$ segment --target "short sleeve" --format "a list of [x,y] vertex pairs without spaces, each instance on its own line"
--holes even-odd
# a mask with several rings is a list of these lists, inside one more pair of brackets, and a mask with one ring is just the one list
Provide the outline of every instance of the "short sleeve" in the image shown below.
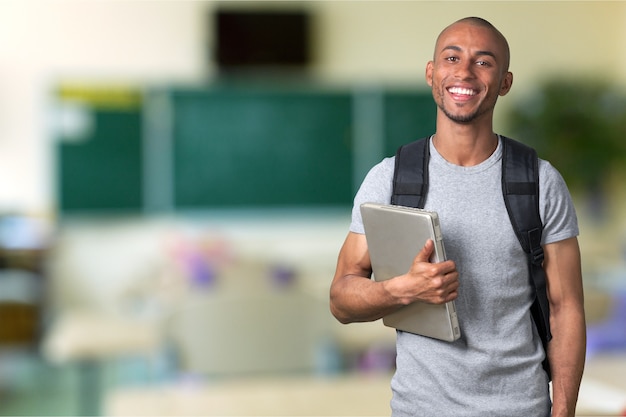
[[555,242],[578,236],[579,230],[577,217],[574,205],[570,193],[566,184],[560,173],[548,161],[540,160],[539,168],[540,184],[540,213],[544,227],[542,239],[542,243],[546,244]]
[[384,159],[379,163],[370,169],[355,196],[352,212],[352,218],[350,228],[351,232],[362,234],[365,233],[360,211],[360,205],[367,202],[386,204],[390,203],[392,191],[393,174],[395,167],[395,157],[392,157]]

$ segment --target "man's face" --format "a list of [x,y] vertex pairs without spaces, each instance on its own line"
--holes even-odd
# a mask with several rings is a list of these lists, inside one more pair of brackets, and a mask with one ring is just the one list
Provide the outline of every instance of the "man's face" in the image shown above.
[[491,118],[498,96],[507,94],[512,84],[512,74],[506,69],[508,57],[505,44],[493,31],[488,28],[465,23],[457,23],[446,29],[440,36],[437,42],[433,61],[429,62],[426,69],[427,82],[432,87],[433,97],[440,110],[451,120],[457,123],[468,124],[485,116]]

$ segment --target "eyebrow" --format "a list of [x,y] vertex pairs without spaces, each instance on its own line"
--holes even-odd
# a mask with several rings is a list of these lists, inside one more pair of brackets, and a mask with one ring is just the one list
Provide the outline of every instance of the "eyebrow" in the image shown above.
[[[484,55],[492,57],[497,60],[496,54],[492,52],[487,50],[479,50],[478,52],[477,50],[475,55],[481,56],[485,56]],[[458,47],[460,46],[450,45],[443,48],[442,51],[443,52],[447,50],[451,50],[455,51],[460,52],[462,51],[462,48]]]

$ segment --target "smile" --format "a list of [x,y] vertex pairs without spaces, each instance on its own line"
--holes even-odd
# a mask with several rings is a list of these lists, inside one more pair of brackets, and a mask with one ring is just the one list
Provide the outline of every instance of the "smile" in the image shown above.
[[450,87],[449,89],[448,87],[448,92],[452,94],[459,95],[474,96],[476,93],[476,91],[472,89],[467,88],[455,87]]

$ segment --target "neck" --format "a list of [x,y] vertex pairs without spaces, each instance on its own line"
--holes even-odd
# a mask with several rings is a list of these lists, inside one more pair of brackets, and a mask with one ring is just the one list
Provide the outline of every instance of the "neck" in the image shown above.
[[492,123],[473,124],[463,125],[447,120],[447,123],[438,123],[436,133],[434,136],[433,143],[437,150],[448,162],[462,166],[471,166],[480,164],[491,156],[497,147],[498,143],[498,136],[493,132]]

